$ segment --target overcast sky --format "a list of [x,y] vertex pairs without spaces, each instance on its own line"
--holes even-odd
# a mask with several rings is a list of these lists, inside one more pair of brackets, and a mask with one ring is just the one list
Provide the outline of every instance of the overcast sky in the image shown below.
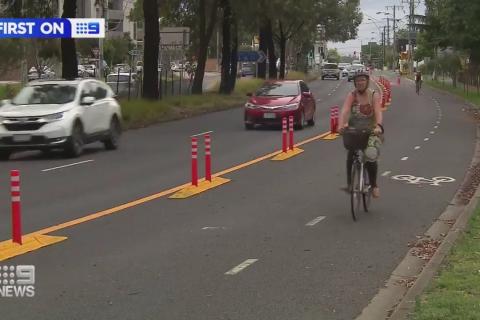
[[[360,0],[361,4],[360,3],[361,10],[364,16],[362,23],[359,27],[357,39],[348,41],[344,43],[328,43],[328,48],[337,48],[341,55],[353,55],[353,51],[359,52],[361,47],[361,43],[367,43],[370,41],[381,43],[381,31],[383,31],[383,26],[387,24],[387,20],[383,18],[389,17],[393,19],[393,9],[391,8],[387,9],[386,7],[396,5],[404,7],[397,9],[396,16],[397,19],[402,19],[397,29],[406,26],[407,20],[405,17],[408,13],[408,4],[403,2],[402,0]],[[424,0],[416,0],[416,13],[424,14],[424,8]],[[393,41],[393,29],[390,24],[390,41]],[[390,15],[381,14],[377,15],[378,11],[390,12]],[[370,18],[376,19],[375,24],[368,20]]]

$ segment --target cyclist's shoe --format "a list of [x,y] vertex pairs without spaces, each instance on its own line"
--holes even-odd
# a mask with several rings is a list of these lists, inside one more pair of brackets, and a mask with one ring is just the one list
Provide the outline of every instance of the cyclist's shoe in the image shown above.
[[374,187],[376,188],[373,188],[372,192],[372,196],[375,198],[379,198],[380,196],[380,189],[378,187]]

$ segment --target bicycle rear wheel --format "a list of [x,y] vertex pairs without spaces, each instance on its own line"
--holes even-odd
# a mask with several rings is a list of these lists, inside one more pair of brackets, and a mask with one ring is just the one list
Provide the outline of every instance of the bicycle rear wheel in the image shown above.
[[361,196],[360,176],[361,172],[360,171],[360,167],[359,163],[355,163],[352,165],[351,182],[351,188],[350,192],[351,200],[351,212],[353,220],[356,221],[357,219],[356,215],[357,215],[360,210]]
[[372,191],[367,170],[364,170],[364,184],[363,189],[364,189],[362,193],[363,205],[364,211],[367,212],[369,211],[370,203],[371,203]]

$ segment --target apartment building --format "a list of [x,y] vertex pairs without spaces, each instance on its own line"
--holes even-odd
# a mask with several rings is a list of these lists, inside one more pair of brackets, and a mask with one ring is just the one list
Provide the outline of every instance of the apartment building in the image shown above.
[[[133,40],[141,40],[143,37],[143,33],[137,32],[137,27],[134,22],[130,21],[128,17],[132,8],[133,8],[135,0],[77,0],[77,18],[96,18],[105,17],[107,20],[107,38],[121,37],[124,33],[128,33]],[[102,17],[102,5],[103,1],[108,1],[107,10]],[[58,0],[59,6],[59,17],[62,13],[63,3],[66,0]]]

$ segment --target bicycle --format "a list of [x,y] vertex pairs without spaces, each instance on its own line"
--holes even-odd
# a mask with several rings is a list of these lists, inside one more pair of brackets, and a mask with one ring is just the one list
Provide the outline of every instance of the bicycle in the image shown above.
[[350,192],[351,212],[353,220],[357,222],[357,215],[360,210],[360,203],[363,202],[363,208],[365,212],[368,212],[370,206],[372,194],[372,189],[369,180],[368,172],[365,167],[365,157],[363,151],[368,146],[368,140],[372,132],[371,130],[351,128],[345,128],[342,133],[344,145],[346,149],[353,152],[353,164],[352,164]]
[[418,96],[420,94],[421,86],[421,79],[420,81],[416,81],[416,92]]

